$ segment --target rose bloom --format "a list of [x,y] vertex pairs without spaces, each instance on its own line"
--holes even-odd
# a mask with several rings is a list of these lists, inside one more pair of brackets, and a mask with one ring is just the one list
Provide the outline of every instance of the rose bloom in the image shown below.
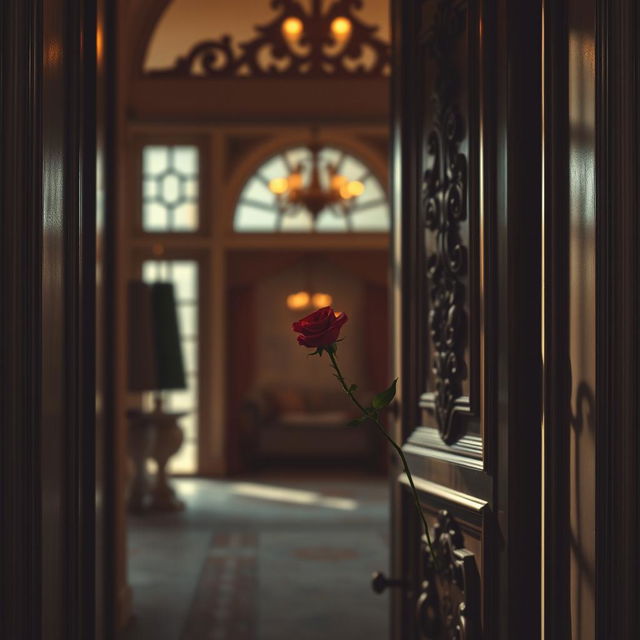
[[327,306],[319,309],[298,321],[293,323],[292,327],[294,331],[300,334],[297,338],[299,345],[312,348],[317,348],[328,347],[337,341],[342,326],[346,323],[348,319],[345,313],[336,314],[332,308]]

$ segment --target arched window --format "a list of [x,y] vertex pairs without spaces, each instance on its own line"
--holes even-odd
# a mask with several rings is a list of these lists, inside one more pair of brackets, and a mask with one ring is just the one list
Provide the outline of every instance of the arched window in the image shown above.
[[[315,151],[308,147],[301,146],[288,149],[270,158],[260,166],[244,185],[236,206],[233,225],[236,232],[286,232],[301,233],[314,231],[331,233],[352,232],[387,232],[390,227],[389,205],[385,191],[373,171],[360,160],[342,150],[331,147],[322,147]],[[311,197],[310,192],[318,193],[318,187],[322,194],[319,201]],[[314,172],[314,154],[317,168]]]

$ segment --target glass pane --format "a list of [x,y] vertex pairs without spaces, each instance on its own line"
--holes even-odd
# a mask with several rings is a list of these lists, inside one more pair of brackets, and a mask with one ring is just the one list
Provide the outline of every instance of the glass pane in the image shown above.
[[276,231],[277,211],[274,207],[273,212],[266,211],[249,206],[241,203],[236,211],[234,223],[234,229],[237,231],[251,231],[255,232]]
[[348,231],[346,217],[343,215],[336,215],[332,209],[324,209],[319,215],[316,222],[316,230],[320,232],[344,232]]
[[155,178],[148,179],[143,179],[143,196],[144,200],[152,200],[156,197],[158,193],[157,182]]
[[153,145],[144,147],[143,152],[143,173],[146,175],[156,175],[164,171],[168,168],[168,147],[164,146],[157,146]]
[[142,277],[143,281],[148,282],[153,282],[158,280],[158,265],[156,261],[145,261],[143,264],[142,273]]
[[176,207],[173,212],[173,228],[176,230],[182,230],[186,231],[191,230],[197,227],[198,213],[197,205],[190,203],[185,203]]
[[197,266],[195,262],[191,261],[171,261],[172,278],[175,288],[175,294],[178,302],[185,301],[192,302],[196,300],[197,294]]
[[171,392],[171,410],[179,412],[184,411],[193,411],[197,405],[197,400],[195,392],[189,389],[184,391],[175,391]]
[[363,182],[364,186],[364,192],[356,198],[356,207],[371,202],[386,200],[386,194],[377,180],[371,176]]
[[143,226],[145,230],[152,231],[159,231],[167,229],[169,217],[167,208],[157,203],[150,203],[143,206]]
[[195,304],[181,304],[178,309],[178,318],[180,334],[186,337],[195,337],[197,332],[197,312]]
[[389,227],[389,208],[387,204],[380,204],[376,206],[368,208],[364,211],[360,212],[356,210],[351,217],[352,226],[355,231],[368,232],[386,231]]
[[288,169],[285,162],[281,156],[278,156],[268,161],[260,168],[259,173],[268,180],[280,177],[286,177],[289,173]]
[[[311,184],[313,160],[313,154],[308,147],[293,147],[266,161],[247,182],[240,195],[234,217],[234,230],[241,232],[289,232],[306,233],[314,230],[327,233],[362,232],[384,232],[390,229],[389,209],[385,191],[380,183],[368,167],[358,159],[337,148],[325,147],[318,152],[318,173],[321,189],[327,193],[327,198],[335,198],[337,186],[334,180],[337,175],[344,184],[357,181],[362,183],[363,191],[349,200],[349,212],[346,218],[334,212],[340,210],[340,201],[333,207],[328,207],[314,219],[302,203],[287,200],[291,192],[287,192],[287,181],[281,188],[285,190],[281,198],[276,198],[269,188],[268,182],[275,178],[288,178],[294,171],[300,173],[297,189],[305,190]],[[355,193],[356,184],[352,186],[342,198],[349,198],[349,193]]]
[[255,201],[270,205],[271,203],[275,202],[275,197],[274,195],[263,181],[254,177],[247,184],[242,194],[243,200]]
[[190,146],[176,146],[174,149],[174,166],[178,171],[180,173],[187,176],[190,175],[198,175],[198,151],[196,147]]
[[291,232],[310,232],[313,228],[313,219],[311,215],[307,210],[302,209],[294,216],[284,216],[282,219],[282,223],[281,227],[282,231]]
[[143,148],[143,181],[142,185],[143,229],[150,232],[185,232],[197,230],[199,222],[198,183],[199,160],[197,147],[184,145],[148,145]]
[[177,203],[180,197],[180,184],[177,175],[173,174],[165,174],[162,180],[161,198],[168,204],[173,204]]
[[196,201],[198,197],[198,183],[196,179],[187,179],[184,184],[184,190],[185,198],[191,200]]
[[196,370],[197,364],[196,344],[192,339],[184,338],[182,340],[182,347],[184,363],[185,368],[186,372],[191,372]]

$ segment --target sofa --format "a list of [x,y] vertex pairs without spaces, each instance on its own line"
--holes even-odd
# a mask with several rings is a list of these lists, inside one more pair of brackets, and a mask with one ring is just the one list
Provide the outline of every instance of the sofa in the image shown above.
[[319,463],[333,465],[341,462],[357,463],[374,469],[379,462],[379,435],[372,424],[364,423],[354,426],[348,426],[348,422],[360,415],[344,392],[286,387],[288,388],[263,388],[252,391],[245,399],[242,410],[242,423],[244,450],[254,464],[272,462]]

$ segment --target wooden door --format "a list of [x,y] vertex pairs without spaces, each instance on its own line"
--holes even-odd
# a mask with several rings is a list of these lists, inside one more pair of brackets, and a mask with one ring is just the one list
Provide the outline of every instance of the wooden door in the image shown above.
[[396,434],[403,442],[426,515],[433,528],[436,548],[446,562],[447,570],[434,575],[404,474],[394,475],[392,578],[399,578],[393,600],[393,638],[527,639],[540,637],[541,369],[540,225],[541,221],[541,4],[483,0],[414,0],[395,3],[393,202],[395,211],[395,364],[400,380]]

